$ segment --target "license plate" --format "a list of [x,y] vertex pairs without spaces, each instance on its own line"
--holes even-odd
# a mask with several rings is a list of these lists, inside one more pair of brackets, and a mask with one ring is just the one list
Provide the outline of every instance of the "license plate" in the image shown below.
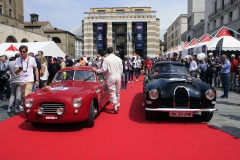
[[59,118],[57,117],[46,117],[46,119],[51,120],[55,120]]
[[193,117],[193,112],[169,112],[169,116],[172,117]]

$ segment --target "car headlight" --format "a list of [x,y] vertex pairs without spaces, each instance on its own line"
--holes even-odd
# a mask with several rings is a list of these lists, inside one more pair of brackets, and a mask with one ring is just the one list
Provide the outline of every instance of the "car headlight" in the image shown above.
[[213,100],[215,98],[216,94],[214,90],[209,89],[209,91],[208,89],[205,93],[207,99],[209,100]]
[[80,107],[82,103],[82,99],[80,98],[74,98],[72,103],[73,107],[78,108]]
[[25,106],[29,108],[32,107],[33,103],[33,99],[29,98],[28,97],[25,101]]
[[153,89],[149,91],[149,97],[153,100],[157,99],[159,95],[159,92],[155,89]]

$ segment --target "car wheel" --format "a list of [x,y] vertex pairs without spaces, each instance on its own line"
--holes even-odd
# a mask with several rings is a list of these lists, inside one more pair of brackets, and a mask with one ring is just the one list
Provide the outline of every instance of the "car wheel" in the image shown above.
[[41,126],[41,123],[37,122],[31,122],[32,126],[37,127]]
[[145,111],[145,116],[147,120],[152,120],[153,118],[153,113],[150,111]]
[[94,126],[95,111],[94,105],[93,101],[92,101],[90,106],[88,118],[86,121],[86,126],[90,128]]
[[208,122],[212,119],[214,112],[203,112],[201,113],[203,121]]

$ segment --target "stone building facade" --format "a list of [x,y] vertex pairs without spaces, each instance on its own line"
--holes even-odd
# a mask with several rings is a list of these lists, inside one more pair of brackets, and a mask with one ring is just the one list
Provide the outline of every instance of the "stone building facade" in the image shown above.
[[169,27],[167,30],[166,37],[167,35],[167,48],[172,48],[170,47],[179,46],[177,45],[181,44],[181,34],[185,32],[187,29],[187,14],[181,14]]
[[20,29],[24,29],[24,15],[23,4],[23,0],[0,0],[0,23],[15,27]]
[[[104,55],[106,52],[106,48],[112,46],[117,50],[118,50],[121,57],[125,55],[131,56],[135,53],[139,54],[141,57],[146,58],[147,56],[154,57],[158,57],[160,52],[159,44],[160,34],[160,20],[156,16],[156,11],[152,11],[150,7],[134,7],[130,8],[122,7],[115,8],[94,8],[90,9],[90,12],[84,12],[83,28],[83,32],[84,54],[93,57],[97,54]],[[104,30],[104,36],[102,37],[106,43],[102,45],[104,45],[104,50],[97,50],[97,38],[96,36],[97,26],[100,22],[103,26]],[[137,22],[142,24],[143,34],[141,35],[143,39],[143,49],[137,49],[136,44],[136,26]]]
[[[195,23],[191,25],[193,27],[189,28],[186,32],[182,34],[182,41],[189,41],[194,38],[200,39],[205,33],[211,34],[210,35],[214,36],[219,29],[224,26],[225,26],[229,29],[229,33],[233,35],[236,38],[240,40],[240,34],[239,36],[240,30],[240,0],[204,0],[206,1],[198,0],[189,0],[188,4],[189,6],[188,8],[188,14],[193,14],[199,10],[200,7],[202,13],[204,12],[204,14],[199,14],[196,23]],[[189,9],[191,7],[194,9]]]

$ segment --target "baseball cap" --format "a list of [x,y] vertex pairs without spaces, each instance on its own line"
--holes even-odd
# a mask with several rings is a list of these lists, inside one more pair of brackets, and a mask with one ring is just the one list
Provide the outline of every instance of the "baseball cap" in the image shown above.
[[235,54],[232,54],[231,57],[235,57]]
[[213,55],[212,51],[210,54],[209,52],[209,56]]

